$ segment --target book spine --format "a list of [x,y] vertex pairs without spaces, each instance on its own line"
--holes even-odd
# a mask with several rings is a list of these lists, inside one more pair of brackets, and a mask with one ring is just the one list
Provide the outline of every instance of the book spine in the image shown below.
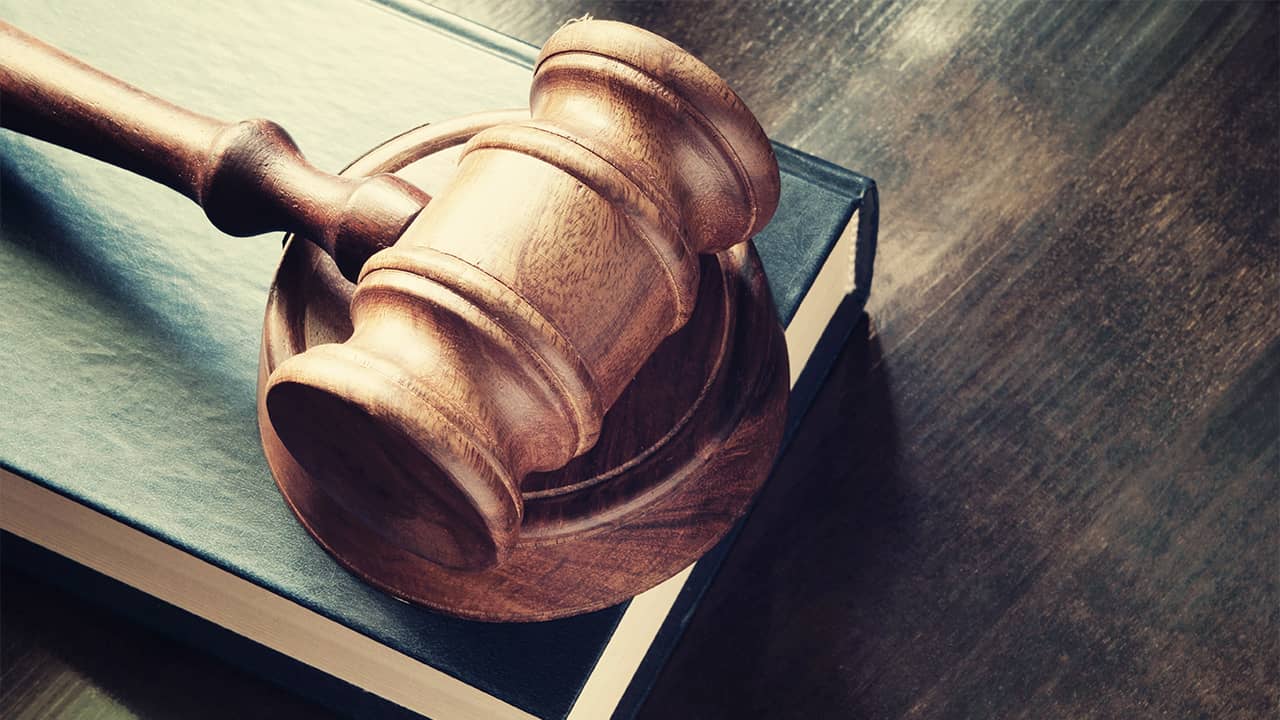
[[200,652],[206,652],[231,665],[331,710],[352,718],[379,718],[387,720],[422,720],[418,714],[207,620],[6,531],[0,531],[0,561],[6,568],[15,570],[119,615],[157,634]]
[[[846,222],[856,222],[848,290],[814,348],[800,375],[793,384],[782,447],[784,453],[855,329],[864,325],[861,321],[870,289],[878,231],[878,193],[873,180],[777,144],[780,165],[788,172],[803,174],[819,183],[856,198]],[[746,522],[746,517],[705,556],[697,563],[613,713],[613,720],[628,720],[636,715],[679,641]]]

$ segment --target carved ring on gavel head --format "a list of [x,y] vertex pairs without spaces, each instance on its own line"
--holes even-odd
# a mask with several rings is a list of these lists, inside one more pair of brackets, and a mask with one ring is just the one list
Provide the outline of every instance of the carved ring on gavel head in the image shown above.
[[693,312],[699,280],[697,255],[743,243],[771,217],[778,197],[778,174],[767,140],[741,102],[690,56],[648,34],[628,33],[623,43],[597,32],[595,24],[574,24],[552,38],[540,57],[533,79],[530,120],[485,129],[466,143],[456,178],[413,222],[395,245],[367,261],[351,304],[354,334],[345,344],[313,348],[278,367],[270,378],[266,403],[272,422],[293,454],[345,507],[416,553],[449,567],[480,568],[501,564],[515,544],[521,521],[520,483],[529,472],[556,469],[595,444],[604,414],[662,339],[683,326]]
[[[620,23],[585,21],[568,24],[549,39],[536,62],[528,112],[498,113],[425,126],[387,142],[335,177],[309,168],[279,127],[259,122],[229,126],[199,117],[201,132],[162,134],[154,123],[124,129],[174,155],[176,170],[150,165],[82,139],[79,149],[167,183],[201,202],[220,228],[282,227],[314,242],[289,241],[268,302],[260,373],[259,418],[266,457],[286,499],[311,533],[345,566],[394,594],[462,616],[491,620],[546,619],[607,606],[650,587],[696,560],[732,526],[770,470],[781,436],[787,391],[785,347],[761,269],[748,240],[768,222],[779,199],[779,173],[767,137],[737,96],[707,66],[660,37]],[[38,44],[7,27],[3,60],[34,71],[3,70],[1,90],[29,94],[33,115],[57,90],[30,91],[40,64],[12,56]],[[82,125],[40,132],[11,118],[5,125],[76,148],[78,137],[104,132],[83,107]]]

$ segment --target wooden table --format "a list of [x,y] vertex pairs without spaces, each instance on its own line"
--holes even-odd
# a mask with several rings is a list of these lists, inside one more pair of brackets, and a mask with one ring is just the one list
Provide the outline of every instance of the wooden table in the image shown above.
[[[644,25],[689,48],[730,79],[775,138],[877,178],[882,192],[881,248],[868,323],[862,326],[651,697],[645,718],[1268,717],[1280,706],[1280,171],[1280,5],[957,2],[673,3],[446,1],[442,5],[523,39],[540,42],[565,19],[585,12]],[[0,713],[8,717],[139,717],[316,716],[317,708],[6,570],[3,587],[3,680]]]

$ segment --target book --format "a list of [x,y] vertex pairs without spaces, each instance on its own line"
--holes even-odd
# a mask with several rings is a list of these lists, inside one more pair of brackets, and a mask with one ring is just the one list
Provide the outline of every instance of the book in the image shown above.
[[[27,138],[0,132],[0,291],[11,305],[0,322],[0,512],[4,558],[354,716],[417,714],[435,718],[593,718],[634,714],[732,542],[732,537],[675,577],[619,606],[576,617],[541,623],[489,624],[456,619],[397,601],[342,570],[301,528],[277,492],[259,448],[254,405],[260,323],[279,242],[223,238],[188,200],[141,178]],[[221,118],[270,117],[286,127],[317,166],[335,170],[369,148],[410,127],[471,112],[524,105],[535,48],[423,5],[329,0],[253,4],[231,0],[178,9],[155,4],[123,13],[87,8],[68,18],[49,5],[0,2],[6,20],[106,71],[181,105]],[[823,380],[869,290],[877,219],[875,187],[869,179],[779,145],[783,195],[775,218],[755,240],[786,332],[793,373],[788,437]]]

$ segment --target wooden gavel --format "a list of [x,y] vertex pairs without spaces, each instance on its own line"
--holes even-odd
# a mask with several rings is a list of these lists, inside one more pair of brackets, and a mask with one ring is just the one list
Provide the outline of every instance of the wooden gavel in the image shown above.
[[617,22],[585,21],[568,24],[549,39],[536,62],[528,118],[483,129],[465,144],[453,181],[433,198],[394,174],[354,178],[323,173],[307,163],[283,128],[262,119],[228,124],[189,112],[130,87],[7,25],[0,24],[0,125],[130,169],[176,189],[202,205],[213,224],[233,236],[288,230],[318,245],[356,285],[350,308],[354,332],[346,342],[317,345],[288,359],[272,371],[265,387],[265,411],[284,446],[329,497],[387,542],[447,568],[475,571],[500,566],[519,540],[523,511],[521,484],[532,473],[560,468],[596,444],[603,417],[662,341],[686,325],[700,297],[700,254],[714,254],[748,240],[770,220],[779,199],[779,172],[767,138],[749,111],[721,79],[691,55],[655,35]]

